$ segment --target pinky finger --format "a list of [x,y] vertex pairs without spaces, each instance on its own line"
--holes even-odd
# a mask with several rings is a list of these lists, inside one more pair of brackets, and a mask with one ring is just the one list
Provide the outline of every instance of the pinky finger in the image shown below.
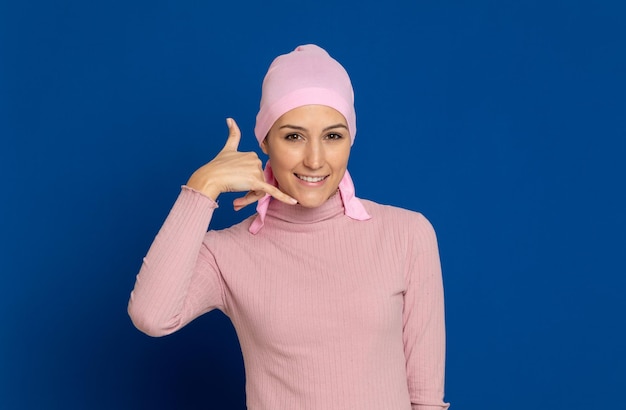
[[298,201],[290,196],[286,194],[277,188],[270,185],[267,185],[265,189],[268,194],[280,201],[291,205],[294,205],[298,203]]

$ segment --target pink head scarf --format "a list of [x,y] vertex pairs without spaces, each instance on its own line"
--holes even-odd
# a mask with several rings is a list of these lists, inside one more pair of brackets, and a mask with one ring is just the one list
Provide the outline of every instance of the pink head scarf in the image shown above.
[[[256,118],[255,135],[260,144],[264,140],[275,121],[288,111],[301,106],[314,104],[329,106],[342,114],[347,122],[352,145],[356,134],[356,116],[354,108],[354,95],[350,79],[346,70],[323,49],[314,44],[298,46],[293,52],[279,56],[271,64],[263,82],[260,109]],[[353,182],[347,170],[338,186],[342,199],[346,215],[355,220],[368,220],[370,216],[356,196]],[[262,228],[271,196],[266,195],[257,202],[257,216],[249,228],[251,233],[256,234]],[[273,176],[269,160],[265,169],[265,177],[267,182],[277,187],[277,183]]]

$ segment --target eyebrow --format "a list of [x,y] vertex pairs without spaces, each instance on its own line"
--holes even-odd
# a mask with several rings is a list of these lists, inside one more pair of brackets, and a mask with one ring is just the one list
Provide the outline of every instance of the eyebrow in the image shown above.
[[[343,128],[347,130],[348,130],[347,126],[346,125],[341,123],[338,123],[327,127],[323,129],[323,133],[324,132],[337,128]],[[287,124],[280,127],[278,128],[281,129],[287,128],[302,131],[306,131],[308,130],[304,127],[299,126],[295,125]]]

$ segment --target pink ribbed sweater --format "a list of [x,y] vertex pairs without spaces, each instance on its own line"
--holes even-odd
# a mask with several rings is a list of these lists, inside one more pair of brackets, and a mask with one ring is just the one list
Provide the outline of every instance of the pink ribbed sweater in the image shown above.
[[255,236],[247,231],[253,217],[224,230],[206,232],[217,203],[188,187],[184,187],[144,260],[129,302],[129,313],[135,325],[149,335],[160,336],[176,331],[198,316],[216,308],[221,310],[232,320],[240,341],[245,364],[247,405],[250,410],[310,409],[441,410],[449,406],[443,402],[445,339],[442,278],[435,234],[430,224],[421,214],[362,200],[372,219],[358,222],[344,215],[340,195],[335,195],[319,208],[310,209],[271,201],[264,228]]

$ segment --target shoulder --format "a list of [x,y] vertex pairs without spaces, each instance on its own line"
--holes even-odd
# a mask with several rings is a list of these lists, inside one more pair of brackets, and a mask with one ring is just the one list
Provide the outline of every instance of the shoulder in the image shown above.
[[370,222],[374,225],[379,232],[384,232],[385,235],[391,235],[404,238],[410,242],[415,242],[430,246],[436,246],[437,238],[435,230],[432,224],[422,213],[415,211],[395,206],[382,204],[369,200],[361,200],[365,208],[371,216]]
[[420,225],[432,229],[432,226],[428,219],[420,212],[407,209],[391,205],[382,204],[366,199],[360,199],[368,213],[372,216],[372,221],[377,219],[382,223],[395,223],[415,225]]
[[253,215],[237,223],[222,229],[212,229],[207,232],[205,238],[205,245],[210,247],[217,243],[224,244],[222,243],[232,242],[238,244],[244,243],[245,241],[254,239],[255,235],[250,234],[249,229],[250,225],[254,219],[255,215]]
[[438,249],[437,237],[432,224],[422,213],[408,209],[390,205],[381,204],[368,200],[361,200],[365,208],[372,217],[369,221],[375,228],[378,237],[397,243],[404,243],[407,247],[421,253]]

